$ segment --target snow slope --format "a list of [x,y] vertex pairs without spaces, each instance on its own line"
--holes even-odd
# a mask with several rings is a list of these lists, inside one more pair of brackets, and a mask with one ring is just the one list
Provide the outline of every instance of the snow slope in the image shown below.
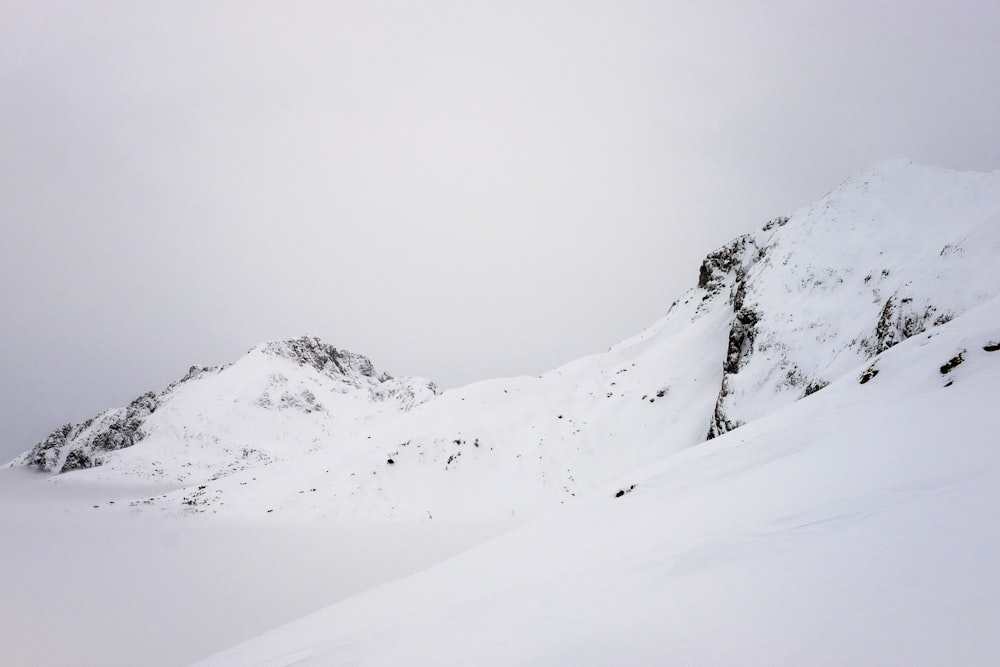
[[[243,375],[233,373],[168,413],[158,412],[163,435],[171,424],[175,435],[154,450],[147,441],[110,459],[99,474],[112,477],[119,471],[157,471],[173,456],[170,470],[203,469],[197,484],[141,503],[165,511],[220,513],[248,518],[282,514],[300,522],[315,517],[416,519],[425,518],[527,517],[566,502],[633,469],[732,430],[814,393],[892,345],[943,323],[1000,294],[1000,174],[961,173],[897,160],[887,162],[849,179],[817,203],[741,237],[710,254],[700,267],[698,283],[651,328],[603,353],[577,360],[540,377],[491,380],[450,391],[407,410],[374,411],[368,401],[309,416],[301,410],[238,412],[226,408],[231,394],[242,394],[240,405],[252,404],[274,372],[249,365]],[[236,428],[244,426],[229,448],[228,467],[199,461],[204,452],[215,452],[205,438]],[[336,413],[361,415],[340,421],[348,427],[334,429],[327,417]]]
[[812,664],[994,665],[1000,660],[1000,487],[1000,459],[992,401],[1000,381],[1000,300],[994,299],[946,325],[910,339],[851,370],[818,394],[631,474],[614,485],[417,575],[364,593],[203,662],[200,667],[263,665],[526,664]]
[[1000,171],[987,174],[963,173],[898,160],[887,162],[851,178],[820,201],[796,213],[787,224],[740,238],[728,247],[745,248],[730,298],[737,313],[731,335],[725,377],[711,431],[715,435],[757,418],[836,379],[863,360],[930,327],[940,324],[1000,294]]
[[[519,531],[408,580],[377,588],[219,658],[221,664],[329,664],[422,662],[643,663],[991,662],[997,648],[983,628],[998,621],[990,547],[996,547],[996,481],[989,406],[1000,356],[985,349],[1000,341],[1000,172],[973,175],[892,160],[849,179],[819,202],[735,240],[705,257],[693,287],[655,325],[603,353],[579,359],[541,376],[489,380],[437,395],[428,381],[378,375],[368,360],[310,338],[264,344],[231,366],[193,371],[164,391],[60,430],[0,471],[0,489],[24,486],[24,498],[54,497],[60,504],[44,517],[17,523],[15,509],[0,517],[15,522],[17,581],[41,581],[86,600],[101,593],[76,576],[76,534],[115,535],[114,563],[130,550],[118,527],[140,525],[200,542],[224,527],[279,541],[287,528],[318,536],[332,562],[376,562],[387,543],[399,559],[391,569],[329,572],[322,561],[296,565],[289,600],[302,599],[310,577],[328,583],[323,601],[377,585],[521,523]],[[227,623],[213,586],[221,563],[238,562],[241,555],[222,542],[199,576],[196,564],[170,581],[193,602],[164,612],[163,637],[205,632],[202,655],[316,607],[288,605],[280,614]],[[231,584],[250,598],[228,603],[243,611],[274,574],[264,567]],[[159,560],[124,559],[120,574],[138,591]],[[0,589],[0,611],[16,621],[27,591]],[[46,636],[51,613],[39,613],[39,622],[27,624],[24,656]],[[37,562],[18,536],[38,534],[36,525],[51,527],[37,549],[53,561]],[[351,553],[353,530],[380,535]],[[107,569],[100,548],[90,558],[88,573]],[[144,631],[126,614],[113,621],[133,634]]]

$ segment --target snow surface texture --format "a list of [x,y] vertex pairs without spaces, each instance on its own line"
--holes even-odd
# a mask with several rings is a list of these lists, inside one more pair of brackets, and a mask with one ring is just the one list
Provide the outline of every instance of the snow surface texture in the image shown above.
[[[1000,460],[992,401],[1000,381],[1000,352],[986,350],[1000,342],[1000,300],[996,299],[943,327],[904,342],[875,359],[876,377],[862,385],[860,366],[817,395],[628,475],[615,485],[417,575],[359,595],[198,664],[202,667],[413,664],[464,665],[557,664],[895,665],[1000,664]],[[943,369],[959,355],[964,360],[949,371]]]
[[[174,385],[81,425],[65,427],[10,464],[7,476],[37,467],[52,472],[33,481],[64,493],[98,484],[122,492],[89,510],[106,521],[188,519],[262,526],[429,525],[450,521],[477,527],[478,540],[555,509],[502,538],[404,581],[374,589],[220,656],[207,664],[641,664],[994,663],[1000,654],[988,628],[1000,621],[996,558],[998,465],[989,401],[1000,374],[1000,173],[967,174],[893,160],[852,178],[817,203],[734,241],[707,256],[694,287],[655,325],[606,352],[574,361],[541,377],[491,380],[436,395],[429,382],[379,377],[366,359],[309,339],[266,344],[224,369],[199,369]],[[392,570],[399,574],[427,565],[425,560]],[[126,489],[141,482],[144,496]]]

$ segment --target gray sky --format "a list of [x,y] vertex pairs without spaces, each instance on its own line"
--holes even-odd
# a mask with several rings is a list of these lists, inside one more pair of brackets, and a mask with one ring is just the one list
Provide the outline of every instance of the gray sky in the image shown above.
[[6,1],[0,7],[0,459],[9,459],[59,425],[126,402],[183,374],[189,365],[231,362],[259,341],[308,333],[369,356],[380,370],[431,377],[445,388],[500,375],[538,374],[574,357],[602,350],[653,322],[696,279],[700,257],[728,239],[820,197],[847,176],[883,158],[900,157],[962,169],[1000,168],[1000,4],[994,1],[684,2],[361,2],[347,3],[56,2]]

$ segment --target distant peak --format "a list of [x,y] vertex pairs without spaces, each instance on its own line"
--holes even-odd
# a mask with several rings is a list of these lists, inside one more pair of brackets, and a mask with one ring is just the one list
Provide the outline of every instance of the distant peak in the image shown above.
[[370,360],[365,356],[344,350],[340,350],[316,337],[303,336],[298,338],[266,342],[253,349],[267,355],[289,359],[303,366],[309,366],[321,372],[328,374],[338,373],[343,375],[358,374],[368,377],[376,377],[375,370]]

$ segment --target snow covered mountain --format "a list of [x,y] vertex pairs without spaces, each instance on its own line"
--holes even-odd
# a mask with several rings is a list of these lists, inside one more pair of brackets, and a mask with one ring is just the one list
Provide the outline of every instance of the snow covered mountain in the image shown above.
[[370,361],[363,356],[333,348],[315,338],[305,338],[261,344],[233,365],[208,368],[193,365],[187,374],[158,393],[146,392],[124,408],[109,410],[80,424],[63,426],[14,462],[57,473],[101,467],[101,477],[119,476],[149,478],[164,482],[191,483],[215,479],[239,470],[299,456],[342,439],[361,428],[367,421],[406,411],[434,396],[436,389],[428,381],[377,374]]
[[430,664],[441,665],[607,665],[611,664],[756,665],[996,665],[1000,659],[1000,558],[1000,463],[993,404],[1000,381],[1000,299],[995,298],[949,323],[907,340],[831,383],[817,395],[777,410],[738,429],[636,471],[601,491],[416,575],[367,591],[197,664],[206,667]]
[[55,472],[104,465],[87,473],[107,480],[134,477],[176,482],[187,487],[141,504],[229,514],[404,518],[533,515],[641,466],[732,430],[812,394],[897,343],[950,320],[1000,294],[1000,174],[963,173],[892,160],[849,179],[820,201],[711,252],[701,265],[697,283],[652,327],[606,352],[574,361],[541,377],[490,380],[435,396],[428,382],[377,377],[368,360],[309,339],[264,345],[225,369],[196,369],[159,395],[149,394],[80,426],[64,426],[17,461]]
[[[177,526],[252,526],[254,535],[293,526],[350,546],[350,558],[372,560],[416,546],[441,525],[441,534],[465,533],[465,547],[523,523],[508,534],[414,576],[364,592],[203,663],[207,665],[444,664],[997,664],[1000,587],[1000,459],[991,401],[1000,382],[1000,173],[961,173],[897,160],[883,163],[847,180],[820,201],[769,223],[707,255],[689,289],[652,327],[604,352],[576,360],[541,376],[489,380],[438,394],[429,381],[379,375],[367,359],[309,338],[263,344],[229,367],[193,369],[180,381],[78,425],[66,425],[11,463],[0,475],[71,498],[84,489],[89,503],[67,515],[71,526],[149,525],[166,535],[191,529]],[[416,531],[407,546],[353,553],[360,541],[341,537],[344,526]],[[367,574],[370,587],[428,564],[416,559],[390,574]],[[181,605],[173,623],[188,629],[209,623]],[[331,568],[323,561],[306,573],[317,579]],[[440,544],[426,553],[453,554]],[[17,570],[36,562],[28,553]]]
[[1000,294],[1000,173],[966,174],[893,160],[849,179],[820,201],[760,232],[742,237],[710,256],[702,270],[701,285],[727,290],[735,315],[731,325],[722,385],[709,433],[714,436],[764,415],[834,381],[865,360],[914,335],[941,324]]

